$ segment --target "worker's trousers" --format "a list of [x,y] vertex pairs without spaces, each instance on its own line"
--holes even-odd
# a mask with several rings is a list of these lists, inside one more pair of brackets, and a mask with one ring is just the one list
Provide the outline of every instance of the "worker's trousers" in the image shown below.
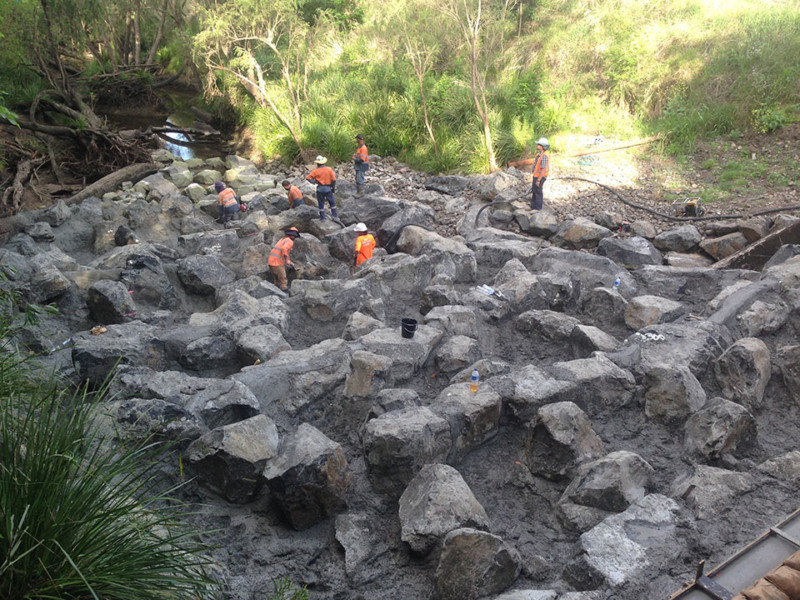
[[541,210],[543,207],[543,187],[547,177],[541,178],[541,184],[537,186],[535,178],[532,187],[532,197],[530,206],[531,210]]

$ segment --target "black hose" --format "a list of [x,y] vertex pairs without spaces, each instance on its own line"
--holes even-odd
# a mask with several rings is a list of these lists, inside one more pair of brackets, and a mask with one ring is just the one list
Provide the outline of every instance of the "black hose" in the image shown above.
[[626,205],[669,220],[684,222],[691,222],[709,220],[736,219],[749,218],[774,213],[800,209],[800,205],[793,205],[759,211],[747,214],[715,215],[691,217],[678,217],[664,214],[644,206],[636,204],[623,198],[618,192],[609,186],[592,180],[578,177],[567,176],[556,179],[582,181],[594,184],[609,191],[620,201]]
[[[689,217],[679,217],[665,214],[641,205],[637,204],[625,199],[616,190],[609,186],[595,181],[583,178],[570,176],[566,176],[553,179],[581,181],[594,184],[611,192],[619,201],[628,206],[668,220],[683,222],[693,222],[711,220],[738,219],[755,217],[773,213],[796,210],[800,210],[800,205],[792,205],[744,214],[716,215]],[[487,208],[497,204],[508,204],[510,201],[495,201],[482,207],[478,212],[475,219],[474,227],[478,227],[478,220],[481,213]]]

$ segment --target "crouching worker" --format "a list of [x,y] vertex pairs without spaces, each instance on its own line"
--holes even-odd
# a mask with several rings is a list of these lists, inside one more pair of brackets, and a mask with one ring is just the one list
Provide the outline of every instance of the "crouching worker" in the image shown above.
[[357,234],[354,257],[354,266],[357,266],[361,264],[372,257],[374,249],[376,245],[376,240],[372,235],[368,233],[366,225],[362,222],[357,224],[354,229]]
[[215,182],[215,189],[218,194],[218,201],[220,213],[220,217],[223,223],[239,218],[240,206],[240,202],[236,194],[233,189],[228,187],[221,181]]
[[284,292],[288,289],[288,281],[286,271],[287,267],[293,270],[295,266],[289,256],[295,240],[300,234],[296,227],[291,227],[284,232],[285,236],[276,243],[271,250],[268,259],[268,265],[275,279],[276,285]]
[[282,186],[288,193],[288,199],[290,208],[298,208],[304,204],[304,200],[302,192],[297,186],[292,185],[288,179],[282,181]]

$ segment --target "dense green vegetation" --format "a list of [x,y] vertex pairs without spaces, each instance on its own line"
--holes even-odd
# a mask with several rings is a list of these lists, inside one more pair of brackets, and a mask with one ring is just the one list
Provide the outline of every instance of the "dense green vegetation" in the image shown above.
[[[410,0],[406,2],[317,0],[130,0],[110,5],[92,0],[53,3],[42,0],[0,0],[4,33],[12,43],[3,45],[0,77],[7,107],[13,110],[47,86],[43,70],[37,67],[33,49],[48,35],[92,64],[87,72],[107,74],[126,67],[155,63],[170,73],[182,68],[201,77],[210,102],[251,129],[265,157],[322,152],[342,161],[350,158],[353,134],[363,132],[371,150],[429,171],[484,171],[521,155],[536,136],[550,136],[555,149],[567,150],[571,133],[629,139],[660,132],[671,152],[689,152],[698,140],[720,136],[772,131],[800,118],[797,88],[800,77],[800,11],[797,2],[677,0]],[[40,7],[60,5],[57,28]],[[12,27],[12,16],[32,25],[30,29]]]
[[195,533],[177,524],[177,506],[169,489],[162,486],[155,464],[159,455],[157,446],[122,447],[108,443],[93,424],[96,406],[86,388],[75,391],[54,376],[40,371],[31,356],[18,352],[13,341],[17,329],[34,324],[38,315],[30,306],[23,315],[18,313],[18,296],[0,279],[0,597],[9,600],[80,599],[135,600],[197,600],[211,596],[215,584],[205,575],[204,545],[195,538]]

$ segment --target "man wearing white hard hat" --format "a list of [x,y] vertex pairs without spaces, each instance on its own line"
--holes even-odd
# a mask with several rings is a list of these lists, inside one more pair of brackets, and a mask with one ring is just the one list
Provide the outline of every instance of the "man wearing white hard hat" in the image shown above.
[[336,176],[334,172],[330,167],[326,166],[327,160],[324,156],[318,155],[315,160],[316,168],[310,172],[306,179],[317,185],[316,192],[320,217],[323,222],[326,218],[325,211],[325,201],[327,200],[330,206],[333,219],[338,219],[338,213],[334,197],[336,182]]
[[375,238],[369,233],[365,224],[361,222],[355,226],[354,230],[357,235],[355,246],[354,260],[354,264],[356,267],[372,257],[376,242]]

